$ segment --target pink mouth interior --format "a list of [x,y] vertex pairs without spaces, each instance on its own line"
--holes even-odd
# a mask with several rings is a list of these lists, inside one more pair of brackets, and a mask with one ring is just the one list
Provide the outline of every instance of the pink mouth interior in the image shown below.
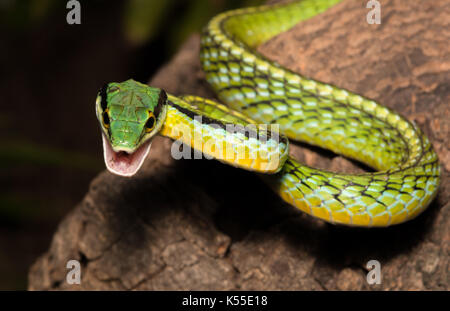
[[112,148],[107,138],[106,138],[104,134],[102,136],[103,142],[104,158],[107,169],[112,173],[118,175],[128,177],[133,176],[139,169],[142,165],[144,161],[150,150],[151,142],[149,141],[140,146],[137,150],[132,153],[128,153],[123,151],[115,152]]

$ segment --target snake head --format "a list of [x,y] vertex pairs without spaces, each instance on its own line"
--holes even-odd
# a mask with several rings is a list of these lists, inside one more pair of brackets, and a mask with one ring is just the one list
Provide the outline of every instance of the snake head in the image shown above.
[[150,149],[152,138],[159,132],[165,119],[167,95],[164,90],[153,88],[149,86],[130,79],[124,82],[118,83],[113,82],[107,84],[100,90],[96,99],[96,113],[102,132],[104,158],[107,169],[114,174],[122,176],[133,176],[139,169],[142,165]]

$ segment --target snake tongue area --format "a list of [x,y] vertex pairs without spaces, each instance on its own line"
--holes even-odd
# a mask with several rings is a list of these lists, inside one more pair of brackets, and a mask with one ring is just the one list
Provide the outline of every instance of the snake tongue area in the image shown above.
[[150,150],[151,144],[150,140],[140,146],[137,150],[132,153],[130,153],[123,151],[114,151],[105,135],[102,135],[103,143],[104,159],[107,168],[111,173],[122,176],[126,177],[130,177],[134,175],[139,170],[143,163]]

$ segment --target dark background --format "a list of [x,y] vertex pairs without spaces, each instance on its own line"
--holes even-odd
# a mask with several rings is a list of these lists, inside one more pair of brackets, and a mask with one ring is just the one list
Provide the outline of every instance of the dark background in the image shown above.
[[139,81],[146,82],[160,66],[167,62],[180,44],[193,32],[197,32],[213,16],[221,11],[233,8],[259,4],[259,0],[173,0],[155,1],[149,0],[81,1],[81,25],[68,25],[66,21],[66,0],[0,0],[0,231],[0,290],[26,289],[28,268],[38,256],[46,250],[58,223],[82,198],[94,176],[104,169],[100,135],[94,109],[94,104],[97,91],[106,81],[122,81],[132,77]]

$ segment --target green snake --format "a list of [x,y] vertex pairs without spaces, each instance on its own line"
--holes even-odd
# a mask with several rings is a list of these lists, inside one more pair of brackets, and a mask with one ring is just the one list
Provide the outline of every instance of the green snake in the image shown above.
[[[239,9],[219,14],[208,23],[202,34],[200,58],[207,80],[223,104],[196,96],[173,96],[162,90],[131,80],[119,83],[108,83],[99,91],[96,101],[96,111],[102,132],[105,164],[110,172],[123,176],[132,176],[139,170],[150,149],[152,139],[157,134],[169,137],[222,162],[256,172],[285,201],[306,213],[331,223],[365,227],[389,226],[411,220],[424,211],[436,195],[440,181],[440,167],[437,155],[428,139],[414,123],[374,101],[344,89],[307,78],[263,57],[254,49],[260,44],[300,22],[315,16],[336,4],[340,0],[305,0],[298,2]],[[316,169],[300,163],[288,155],[289,139],[306,142],[359,161],[372,167],[376,171],[360,174],[345,174]]]

